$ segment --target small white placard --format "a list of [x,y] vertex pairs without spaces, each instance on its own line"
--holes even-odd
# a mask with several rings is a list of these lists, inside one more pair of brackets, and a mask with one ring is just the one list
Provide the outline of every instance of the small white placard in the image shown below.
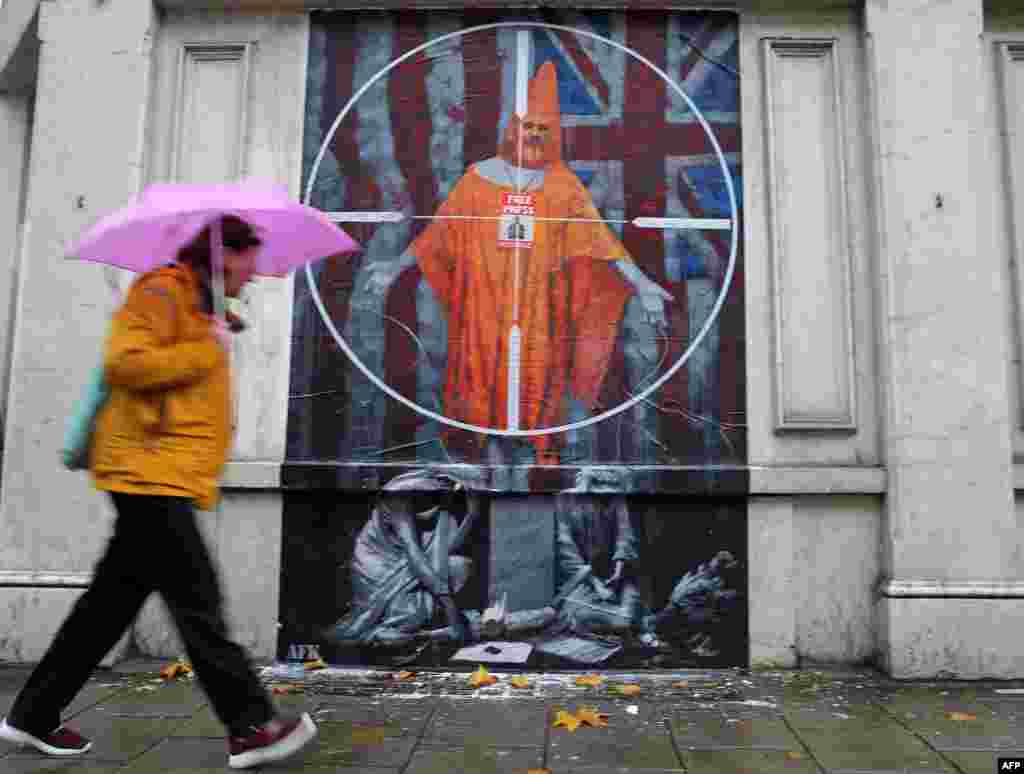
[[460,649],[452,657],[452,661],[466,661],[492,663],[511,663],[518,664],[525,663],[533,650],[533,645],[529,643],[517,642],[502,642],[497,641],[482,643]]

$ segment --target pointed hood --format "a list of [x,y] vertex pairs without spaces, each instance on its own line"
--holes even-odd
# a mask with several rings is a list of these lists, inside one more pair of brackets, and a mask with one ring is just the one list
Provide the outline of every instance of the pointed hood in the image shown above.
[[562,153],[561,117],[556,66],[550,61],[543,64],[528,84],[527,113],[525,119],[528,124],[530,121],[544,123],[548,129],[542,162],[538,162],[519,164],[518,158],[519,132],[523,122],[516,114],[511,117],[499,150],[502,157],[511,164],[530,167],[545,167],[561,161]]

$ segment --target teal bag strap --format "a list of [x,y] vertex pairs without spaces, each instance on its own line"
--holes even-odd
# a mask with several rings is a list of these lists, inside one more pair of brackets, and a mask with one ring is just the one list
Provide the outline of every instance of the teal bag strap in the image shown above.
[[[93,436],[98,415],[110,396],[110,388],[106,381],[102,354],[100,363],[92,369],[84,390],[79,399],[75,404],[65,426],[65,433],[61,451],[61,458],[65,467],[70,470],[84,470],[89,468]],[[115,307],[122,302],[123,296],[118,283],[117,274],[108,271],[105,278],[112,295]]]
[[66,425],[61,454],[64,466],[70,470],[83,470],[89,467],[93,435],[98,414],[110,397],[110,389],[106,381],[104,368],[102,363],[93,368],[83,393],[75,405]]

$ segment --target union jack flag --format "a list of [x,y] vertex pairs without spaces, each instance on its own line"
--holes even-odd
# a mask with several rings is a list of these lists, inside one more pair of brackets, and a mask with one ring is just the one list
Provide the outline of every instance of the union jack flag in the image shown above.
[[[544,22],[530,29],[530,69],[551,60],[557,67],[565,158],[644,273],[672,292],[670,335],[650,348],[639,342],[653,340],[628,313],[601,400],[606,408],[626,399],[677,358],[706,319],[719,293],[730,250],[729,232],[638,228],[632,222],[636,217],[729,218],[732,214],[718,157],[694,111],[640,55],[682,88],[707,121],[729,166],[737,197],[740,191],[739,95],[736,16],[728,13],[659,11],[639,13],[555,11],[525,15],[409,11],[384,14],[314,13],[311,30],[304,156],[304,187],[324,139],[330,137],[312,185],[311,203],[322,210],[432,214],[471,164],[493,156],[515,105],[517,54],[516,27],[490,26],[499,22]],[[683,368],[656,393],[630,411],[567,438],[566,462],[614,461],[632,464],[741,464],[745,461],[742,275],[739,263],[719,318]],[[288,458],[293,461],[444,460],[428,443],[440,428],[371,385],[340,353],[312,307],[304,280],[296,283]],[[366,248],[360,259],[324,261],[317,268],[317,286],[333,321],[367,366],[401,394],[434,411],[443,388],[444,320],[431,305],[430,292],[415,269],[402,274],[379,309],[367,309],[354,294],[363,265],[397,258],[427,222],[408,218],[399,223],[345,223],[344,228]],[[356,94],[348,114],[331,135],[336,117]],[[479,25],[487,28],[462,35],[452,34]],[[395,60],[415,49],[420,51],[395,66]]]

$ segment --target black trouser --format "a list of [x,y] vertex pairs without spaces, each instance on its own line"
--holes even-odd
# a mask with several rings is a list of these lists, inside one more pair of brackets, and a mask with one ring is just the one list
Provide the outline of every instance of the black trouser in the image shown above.
[[113,535],[96,569],[92,584],[78,600],[41,662],[32,673],[9,713],[10,725],[36,735],[46,735],[60,725],[60,715],[138,614],[151,592],[160,592],[169,609],[200,683],[212,702],[214,710],[232,735],[241,735],[273,718],[274,710],[243,649],[227,639],[218,577],[197,527],[192,502],[184,498],[113,493],[117,515]]

